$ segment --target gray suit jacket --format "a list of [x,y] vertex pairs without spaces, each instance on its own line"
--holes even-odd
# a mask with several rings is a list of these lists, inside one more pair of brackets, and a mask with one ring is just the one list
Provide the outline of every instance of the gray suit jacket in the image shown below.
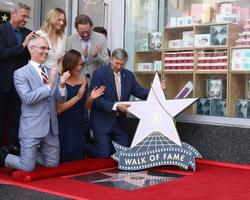
[[[56,101],[64,101],[67,96],[61,97],[58,90],[59,84],[59,77],[56,78],[57,82],[51,90],[48,89],[48,86],[43,83],[39,75],[34,67],[29,63],[28,64],[14,72],[14,84],[22,102],[21,110],[22,110],[20,119],[19,134],[19,138],[41,138],[46,136],[49,132],[51,123],[52,135],[58,135],[58,126],[56,108]],[[46,68],[48,73],[50,73],[50,69]]]
[[[105,38],[102,34],[92,31],[90,39],[90,45],[91,43],[88,53],[88,59],[86,63],[85,61],[83,72],[86,75],[88,73],[92,76],[94,70],[99,67],[102,66],[108,65],[109,63],[109,58],[108,54],[107,43]],[[66,48],[67,52],[68,50],[72,49],[76,50],[82,54],[83,48],[82,50],[78,33],[77,33],[68,37],[67,41],[66,42]],[[95,57],[92,56],[93,51],[94,47],[98,44],[100,46],[100,50],[97,56]]]

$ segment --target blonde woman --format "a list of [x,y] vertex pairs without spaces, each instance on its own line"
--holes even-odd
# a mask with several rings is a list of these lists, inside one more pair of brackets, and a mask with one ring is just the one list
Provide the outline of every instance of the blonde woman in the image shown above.
[[62,64],[62,58],[65,52],[65,47],[66,37],[64,34],[65,28],[67,24],[66,17],[66,15],[63,9],[59,8],[52,8],[54,9],[50,9],[40,30],[36,32],[38,34],[44,37],[48,40],[50,50],[49,51],[48,59],[45,63],[46,66],[50,68],[55,67],[59,68],[58,69],[58,73],[62,71],[62,67],[61,62]]

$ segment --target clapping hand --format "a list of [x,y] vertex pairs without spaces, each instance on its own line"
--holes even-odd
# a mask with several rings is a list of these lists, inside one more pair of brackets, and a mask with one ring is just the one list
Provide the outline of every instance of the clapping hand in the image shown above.
[[85,91],[86,85],[87,84],[82,84],[78,91],[78,92],[76,96],[79,101],[82,97]]
[[82,53],[84,57],[87,57],[88,55],[88,45],[86,45],[85,48],[84,48]]
[[104,86],[99,86],[101,87],[96,87],[91,91],[90,96],[92,99],[95,99],[99,97],[104,94],[105,88]]
[[100,50],[100,45],[97,44],[94,48],[93,51],[92,56],[95,57],[97,56]]
[[55,77],[57,73],[57,69],[55,67],[51,69],[49,77],[49,81],[48,85],[50,89],[54,86],[55,82]]

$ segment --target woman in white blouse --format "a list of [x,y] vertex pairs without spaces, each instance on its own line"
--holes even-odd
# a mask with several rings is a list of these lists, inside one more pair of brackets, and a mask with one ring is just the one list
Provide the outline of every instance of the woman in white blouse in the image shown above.
[[65,28],[67,24],[66,17],[66,15],[63,9],[59,8],[52,8],[54,9],[50,9],[40,30],[36,32],[38,34],[44,37],[48,40],[49,46],[50,48],[48,58],[46,62],[44,64],[50,68],[55,67],[59,68],[58,69],[58,73],[62,71],[62,67],[61,62],[62,64],[62,58],[65,52],[65,47],[66,37],[64,34]]

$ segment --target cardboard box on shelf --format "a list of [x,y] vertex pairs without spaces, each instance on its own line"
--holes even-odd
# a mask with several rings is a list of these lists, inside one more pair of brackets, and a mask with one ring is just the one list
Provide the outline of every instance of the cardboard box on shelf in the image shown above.
[[218,25],[214,26],[211,26],[210,29],[211,41],[211,45],[226,45],[227,43],[227,25]]
[[169,40],[168,43],[168,48],[179,48],[183,47],[183,40],[179,39],[175,40]]
[[150,32],[148,35],[148,49],[161,49],[162,45],[162,33],[160,32]]
[[225,99],[226,97],[226,80],[224,79],[206,79],[206,95],[208,98],[221,99]]
[[214,20],[215,16],[214,8],[210,5],[212,4],[202,4],[202,13],[201,20],[202,24],[210,23]]
[[235,116],[239,118],[249,118],[250,116],[250,101],[245,99],[236,99],[235,104]]
[[177,17],[170,17],[169,22],[169,27],[176,27],[177,25]]
[[195,34],[194,37],[194,46],[197,47],[205,47],[210,46],[210,34]]
[[232,4],[230,3],[222,3],[220,6],[220,13],[223,14],[232,14]]
[[177,17],[177,23],[176,21],[177,26],[184,26],[185,24],[185,18],[183,17]]
[[156,71],[160,72],[162,69],[162,61],[160,60],[156,60],[158,61],[154,61],[154,71]]
[[153,69],[153,63],[138,63],[138,71],[152,71]]

